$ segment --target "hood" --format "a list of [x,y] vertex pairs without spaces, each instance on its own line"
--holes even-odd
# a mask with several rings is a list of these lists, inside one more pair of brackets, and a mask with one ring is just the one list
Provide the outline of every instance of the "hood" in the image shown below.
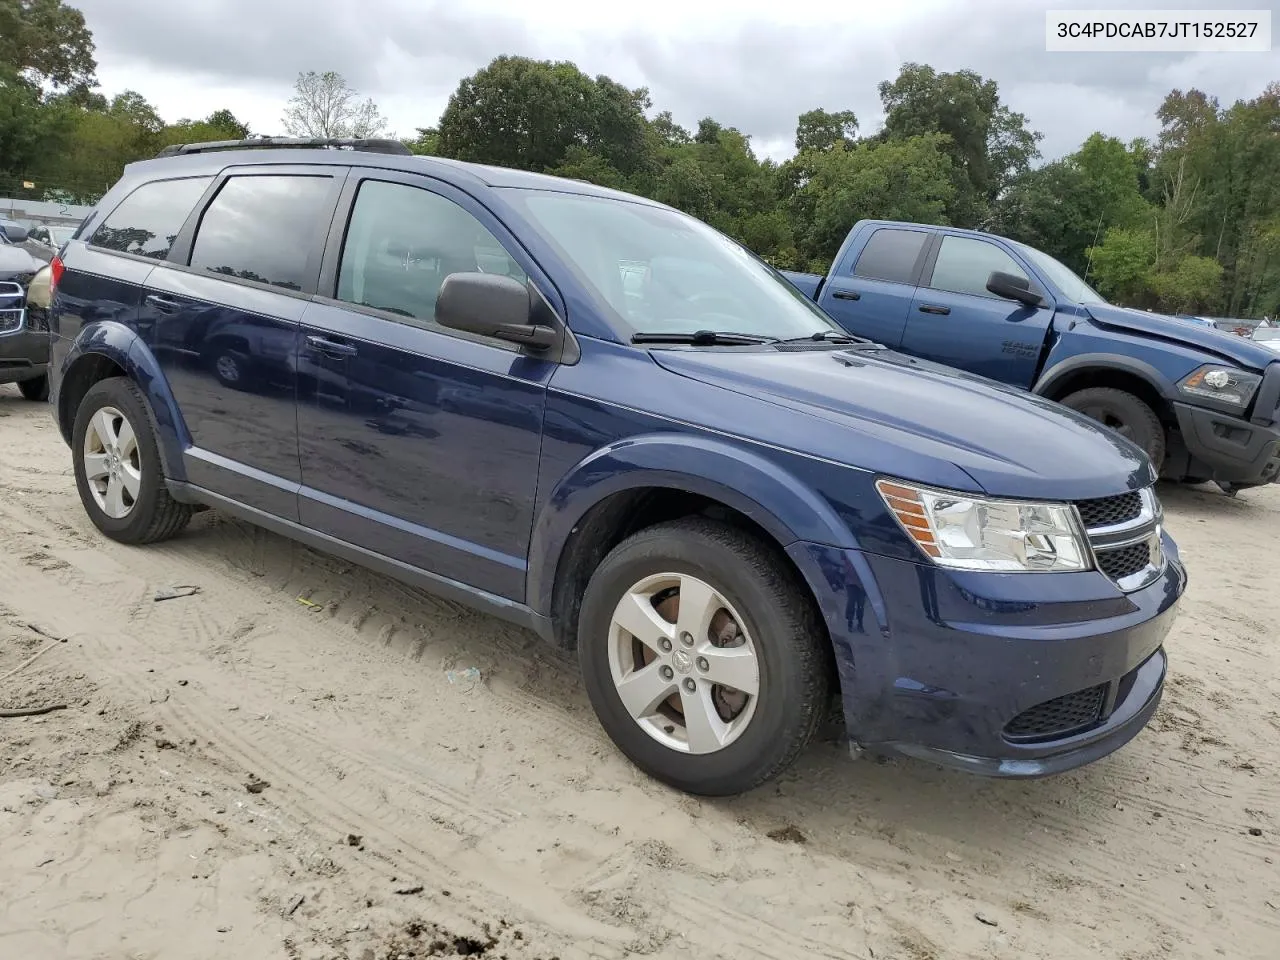
[[0,279],[7,280],[20,275],[34,274],[44,263],[36,259],[23,247],[15,245],[0,245]]
[[[843,463],[921,483],[937,483],[936,477],[955,476],[957,467],[974,480],[977,489],[996,496],[1072,500],[1112,495],[1154,482],[1154,472],[1145,454],[1124,438],[1057,404],[1001,384],[889,350],[796,351],[653,350],[652,359],[671,372],[797,410],[835,429]],[[822,424],[811,421],[788,440],[789,447],[805,453],[804,429],[823,430]],[[825,452],[833,448],[829,433],[820,445]]]
[[1167,340],[1189,346],[1250,369],[1262,370],[1276,355],[1256,342],[1202,324],[1107,304],[1087,304],[1085,308],[1094,321],[1100,325]]

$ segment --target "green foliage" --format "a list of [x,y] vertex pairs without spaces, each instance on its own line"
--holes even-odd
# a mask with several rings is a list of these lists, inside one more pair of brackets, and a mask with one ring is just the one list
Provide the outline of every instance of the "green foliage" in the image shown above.
[[[1035,246],[1063,261],[1115,300],[1166,311],[1220,311],[1230,317],[1280,313],[1280,84],[1272,84],[1256,98],[1224,107],[1201,90],[1172,90],[1155,112],[1162,128],[1156,139],[1123,141],[1095,132],[1074,153],[1032,169],[1041,135],[1001,100],[996,83],[968,69],[950,73],[910,62],[878,88],[886,116],[882,130],[863,136],[853,111],[814,108],[797,116],[794,157],[781,164],[757,156],[749,135],[708,116],[688,130],[667,111],[653,113],[649,92],[585,73],[572,63],[502,55],[458,84],[437,126],[421,127],[403,141],[413,152],[544,172],[647,196],[698,216],[779,267],[824,271],[854,222],[865,217],[985,228]],[[166,124],[140,93],[127,91],[109,99],[95,91],[93,41],[79,12],[56,0],[0,0],[0,191],[91,203],[119,177],[125,165],[173,143],[246,138],[250,130],[229,110]],[[286,126],[299,134],[376,136],[386,127],[375,103],[359,99],[337,73],[303,73],[285,112]]]

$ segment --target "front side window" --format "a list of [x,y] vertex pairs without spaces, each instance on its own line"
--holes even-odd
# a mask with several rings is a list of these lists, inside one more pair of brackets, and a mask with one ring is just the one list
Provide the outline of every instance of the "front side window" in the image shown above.
[[816,305],[754,254],[702,222],[668,208],[606,197],[538,190],[508,189],[508,197],[556,249],[568,267],[591,292],[614,324],[628,335],[640,332],[687,334],[708,330],[786,339],[839,329]]
[[161,260],[165,259],[188,216],[210,183],[212,177],[195,177],[179,179],[155,181],[141,185],[125,198],[94,232],[89,242],[91,246]]
[[931,289],[995,299],[1001,299],[985,288],[991,273],[997,271],[1028,279],[1025,272],[1009,254],[990,242],[965,237],[945,236],[941,243],[931,279],[928,285]]
[[300,291],[308,280],[307,259],[317,234],[325,228],[324,217],[329,211],[328,198],[332,185],[331,176],[273,175],[238,175],[227,179],[203,215],[194,239],[190,265],[213,273]]
[[430,191],[405,184],[368,180],[359,189],[347,230],[339,269],[337,298],[345,302],[385,311],[420,325],[434,327],[435,302],[446,276],[461,272],[501,274],[526,283],[526,275],[493,234],[470,213],[451,200]]

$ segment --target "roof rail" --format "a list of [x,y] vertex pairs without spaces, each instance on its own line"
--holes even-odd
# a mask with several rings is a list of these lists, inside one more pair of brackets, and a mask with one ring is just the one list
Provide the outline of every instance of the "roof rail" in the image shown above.
[[412,155],[412,151],[400,141],[387,138],[311,138],[262,137],[239,140],[229,140],[168,145],[156,154],[156,158],[241,149],[285,149],[290,148],[345,149],[363,152],[403,155]]

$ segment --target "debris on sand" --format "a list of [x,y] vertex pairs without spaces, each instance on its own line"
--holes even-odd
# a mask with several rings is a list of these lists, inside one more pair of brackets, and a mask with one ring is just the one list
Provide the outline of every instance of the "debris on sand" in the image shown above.
[[200,592],[200,587],[196,585],[178,585],[171,587],[162,587],[157,590],[154,596],[154,601],[158,602],[185,597],[192,596]]
[[803,844],[807,843],[807,838],[803,832],[796,826],[789,824],[766,833],[768,838],[781,843],[788,843]]
[[270,786],[269,782],[262,780],[251,774],[244,785],[246,790],[253,795],[261,794],[266,788]]

